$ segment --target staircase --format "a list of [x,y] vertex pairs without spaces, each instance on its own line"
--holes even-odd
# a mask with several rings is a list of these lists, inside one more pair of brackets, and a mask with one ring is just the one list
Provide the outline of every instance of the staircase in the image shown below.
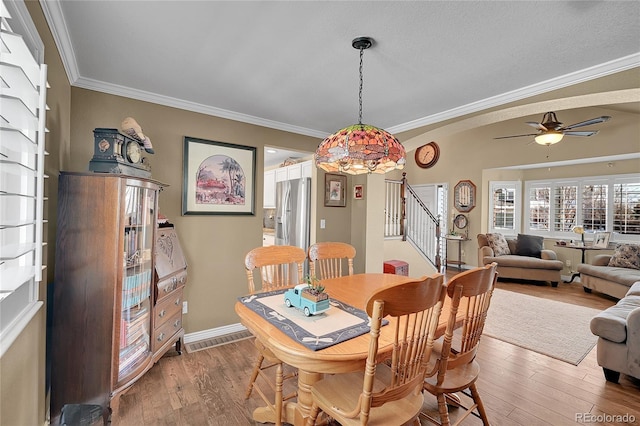
[[420,253],[440,272],[442,265],[441,261],[442,257],[441,234],[440,217],[433,214],[425,205],[407,182],[405,172],[401,180],[385,180],[385,238],[400,238],[404,241],[410,241]]

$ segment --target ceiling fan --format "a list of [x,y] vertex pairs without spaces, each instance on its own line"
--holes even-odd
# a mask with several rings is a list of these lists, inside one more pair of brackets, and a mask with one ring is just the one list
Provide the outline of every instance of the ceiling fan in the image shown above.
[[529,136],[534,136],[535,142],[541,145],[549,146],[561,141],[564,136],[577,136],[586,137],[594,135],[599,131],[574,131],[574,129],[594,124],[598,124],[607,121],[612,117],[608,116],[603,116],[591,119],[563,127],[561,122],[559,122],[554,112],[546,112],[543,117],[542,122],[525,122],[529,125],[538,129],[538,133],[515,135],[499,137],[493,139],[500,139]]

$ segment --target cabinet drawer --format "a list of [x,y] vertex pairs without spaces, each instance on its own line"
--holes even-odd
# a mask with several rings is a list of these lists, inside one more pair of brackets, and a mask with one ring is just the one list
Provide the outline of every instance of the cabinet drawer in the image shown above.
[[154,351],[172,338],[176,333],[182,329],[182,315],[180,311],[167,319],[163,324],[154,331],[153,336],[153,343]]
[[187,274],[186,270],[177,274],[159,281],[157,285],[158,289],[158,300],[162,299],[178,288],[182,288],[186,283],[187,278]]
[[183,294],[182,289],[178,289],[159,301],[154,309],[154,329],[156,329],[165,323],[169,318],[174,316],[176,313],[180,313],[182,309]]

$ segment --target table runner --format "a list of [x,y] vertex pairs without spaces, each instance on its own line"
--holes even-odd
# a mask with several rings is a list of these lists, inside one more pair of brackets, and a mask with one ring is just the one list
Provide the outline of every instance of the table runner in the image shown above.
[[[293,307],[289,308],[285,306],[283,294],[286,290],[277,290],[238,298],[239,301],[268,321],[294,340],[308,348],[315,351],[326,348],[366,333],[370,332],[370,320],[366,312],[334,299],[330,298],[330,309],[320,314],[306,317],[302,311]],[[383,324],[388,323],[387,319],[383,320]]]

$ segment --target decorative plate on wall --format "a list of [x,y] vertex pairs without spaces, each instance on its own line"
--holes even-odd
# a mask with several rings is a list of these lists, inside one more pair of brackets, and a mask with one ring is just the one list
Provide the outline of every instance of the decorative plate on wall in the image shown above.
[[458,211],[463,212],[468,212],[472,210],[475,206],[476,202],[476,186],[469,180],[461,180],[455,185],[454,190],[454,206]]

